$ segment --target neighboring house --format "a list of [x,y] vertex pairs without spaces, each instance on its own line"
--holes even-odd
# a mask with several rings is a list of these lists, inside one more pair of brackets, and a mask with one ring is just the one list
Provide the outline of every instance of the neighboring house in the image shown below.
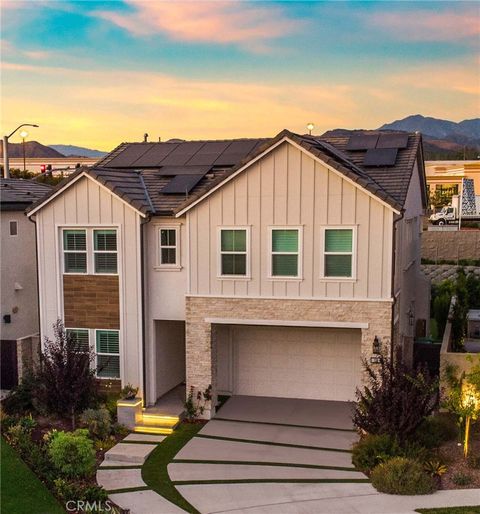
[[1,243],[1,343],[2,357],[1,378],[2,388],[9,389],[16,384],[16,340],[39,332],[36,253],[35,234],[35,226],[25,215],[25,209],[48,193],[52,187],[28,180],[11,178],[10,179],[0,178]]
[[323,138],[297,135],[285,130],[272,139],[258,139],[122,144],[90,170],[79,170],[27,213],[36,222],[38,239],[41,333],[50,336],[55,319],[62,318],[71,334],[95,347],[101,378],[136,384],[146,405],[153,405],[157,399],[182,382],[202,392],[211,384],[214,404],[219,393],[353,401],[356,387],[362,383],[362,358],[370,359],[375,351],[391,352],[393,337],[407,359],[411,359],[414,331],[423,332],[428,318],[428,286],[420,271],[421,217],[427,204],[421,135],[367,132],[356,136]]

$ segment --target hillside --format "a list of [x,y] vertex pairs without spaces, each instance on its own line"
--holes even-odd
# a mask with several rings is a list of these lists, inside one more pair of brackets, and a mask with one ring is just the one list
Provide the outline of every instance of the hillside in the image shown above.
[[56,144],[54,145],[50,145],[48,146],[68,157],[72,156],[76,157],[80,157],[99,158],[104,157],[108,152],[101,151],[93,149],[71,145]]
[[[66,156],[54,149],[44,145],[36,141],[25,142],[25,154],[26,158],[62,158]],[[10,158],[23,158],[23,152],[22,143],[8,143],[8,154]],[[3,145],[0,145],[0,157],[3,157]]]

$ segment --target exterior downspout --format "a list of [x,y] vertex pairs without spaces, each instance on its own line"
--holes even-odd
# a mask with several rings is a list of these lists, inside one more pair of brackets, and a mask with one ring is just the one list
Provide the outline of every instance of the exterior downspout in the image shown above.
[[[40,349],[41,347],[42,336],[41,331],[41,323],[40,300],[39,276],[39,267],[38,250],[37,227],[36,220],[31,217],[27,217],[27,219],[34,224],[35,240],[35,247],[36,269],[36,277],[37,299],[37,304],[38,326],[38,330],[40,338]],[[26,213],[23,214],[26,216]]]
[[393,226],[392,244],[393,248],[392,255],[392,268],[391,287],[392,303],[391,326],[391,335],[390,356],[391,362],[393,362],[394,356],[394,316],[396,304],[397,302],[395,294],[395,277],[396,259],[397,249],[396,245],[397,235],[397,225],[404,217],[404,210],[402,210],[398,218],[394,221]]
[[145,252],[144,243],[145,239],[144,232],[146,224],[150,221],[151,217],[149,216],[142,221],[141,220],[140,228],[141,264],[140,262],[141,270],[141,287],[142,309],[141,308],[142,316],[142,359],[143,363],[142,370],[142,379],[144,395],[143,402],[143,406],[146,407],[147,384],[146,361],[146,337],[145,333],[146,321],[146,305],[145,282]]

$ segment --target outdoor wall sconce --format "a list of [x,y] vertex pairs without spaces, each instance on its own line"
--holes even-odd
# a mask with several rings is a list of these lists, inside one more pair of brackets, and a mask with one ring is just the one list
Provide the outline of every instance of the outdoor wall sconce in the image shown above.
[[409,325],[412,326],[414,325],[414,320],[415,318],[414,313],[412,308],[410,306],[410,308],[407,314],[408,315]]
[[3,316],[3,319],[4,323],[8,324],[11,323],[11,315],[9,314],[7,314]]
[[373,342],[373,346],[372,350],[374,355],[378,355],[381,354],[381,342],[377,335],[375,337]]

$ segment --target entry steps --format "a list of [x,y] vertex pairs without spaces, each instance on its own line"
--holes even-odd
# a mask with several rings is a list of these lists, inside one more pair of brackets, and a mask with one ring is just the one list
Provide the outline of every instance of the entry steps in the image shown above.
[[149,412],[148,409],[143,409],[142,416],[142,422],[135,425],[134,432],[138,433],[151,434],[168,435],[172,433],[183,418],[183,413],[177,416],[167,415],[154,412]]

